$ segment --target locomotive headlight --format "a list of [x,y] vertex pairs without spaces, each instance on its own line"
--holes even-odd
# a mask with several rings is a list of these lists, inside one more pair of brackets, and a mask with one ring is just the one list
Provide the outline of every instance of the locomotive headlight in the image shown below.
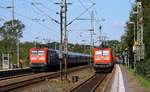
[[32,60],[36,60],[38,58],[34,57],[29,58]]
[[45,58],[44,57],[40,57],[39,60],[45,60]]

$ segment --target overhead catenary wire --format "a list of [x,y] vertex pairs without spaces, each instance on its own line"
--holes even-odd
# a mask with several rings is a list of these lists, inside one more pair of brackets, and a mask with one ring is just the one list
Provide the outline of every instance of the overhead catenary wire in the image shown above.
[[[99,15],[97,11],[95,6],[94,5],[94,10],[96,18],[95,17],[95,21],[98,27],[99,26],[100,26],[101,21],[105,21],[105,19],[101,18],[100,20],[98,16],[99,16]],[[92,3],[95,3],[91,0],[88,0]]]
[[[36,21],[35,21],[31,18],[27,16],[21,14],[15,11],[14,12],[15,14],[19,16],[29,20],[35,23],[40,25],[48,30],[52,28],[50,28],[48,27]],[[10,12],[12,11],[7,9],[5,10],[8,10]],[[4,7],[3,9],[5,9]],[[1,6],[0,5],[0,7],[1,7]]]
[[[37,4],[39,5],[46,9],[51,11],[52,12],[56,14],[60,14],[58,12],[46,6],[42,3],[40,3],[41,4]],[[34,1],[36,3],[38,3],[36,0],[31,0]]]
[[94,3],[84,11],[78,16],[68,23],[67,26],[69,26],[71,24],[80,17],[84,14],[96,4]]
[[[97,25],[99,26],[100,22],[100,19],[98,18],[98,14],[94,5],[93,9],[96,16],[96,18],[94,19]],[[87,9],[85,5],[84,6],[83,2],[80,1],[82,0],[78,0],[81,5],[84,9]],[[92,0],[88,0],[93,4],[94,2]],[[91,14],[90,11],[89,14]],[[86,19],[85,18],[85,20],[86,20]]]
[[[97,16],[99,15],[97,11],[95,5],[94,7],[94,11],[96,15]],[[97,17],[97,19],[96,17],[97,21],[99,21],[100,24],[100,19]],[[95,3],[91,0],[88,0],[92,3]]]
[[[37,7],[34,3],[31,3],[36,9],[45,15],[53,21],[58,24],[60,24],[60,22],[50,16],[41,9]],[[33,1],[34,1],[35,0],[33,0]]]
[[[54,0],[46,0],[49,2],[53,4],[57,2],[54,2]],[[56,1],[58,0],[55,0]]]
[[[96,23],[96,24],[100,24],[100,19],[98,18],[98,14],[96,10],[96,8],[97,7],[93,6],[94,14],[95,12],[96,18],[94,19]],[[78,0],[82,6],[82,7],[86,9],[86,7],[83,3],[83,2],[80,1],[82,0]],[[93,4],[94,2],[92,0],[88,0]]]
[[[78,0],[81,5],[84,9],[88,9],[87,8],[83,3],[81,0]],[[94,4],[94,2],[90,3],[93,4]],[[90,14],[91,14],[90,10],[89,13]],[[93,7],[95,7],[94,5]]]
[[[32,18],[27,16],[26,15],[19,13],[15,11],[14,13],[15,13],[15,15],[22,17],[22,18],[24,18],[37,24],[49,31],[50,31],[50,29],[52,30],[56,30],[56,29],[52,29],[51,28],[40,22],[41,20],[35,20]],[[12,11],[7,8],[7,7],[0,6],[0,8],[1,8],[8,11],[8,12],[11,12]],[[26,2],[28,2],[32,7],[31,2],[29,3],[29,1],[25,0]],[[43,14],[41,12],[39,13],[36,11],[38,14]],[[30,10],[33,10],[33,9],[31,9],[31,7],[30,7]],[[56,33],[55,35],[59,36]],[[55,31],[53,31],[53,34]],[[34,8],[33,6],[32,8]],[[43,17],[43,15],[42,16]],[[34,11],[35,12],[35,11]],[[6,18],[7,19],[7,18]],[[44,21],[43,21],[44,22]]]
[[[78,0],[81,5],[84,9],[87,9],[85,5],[84,6],[83,2],[80,1],[82,0]],[[93,19],[98,23],[95,24],[100,24],[98,22],[97,15],[96,18]],[[90,0],[89,1],[93,4],[93,3],[95,3]],[[93,10],[95,10],[95,6],[93,6]],[[91,14],[91,12],[88,13]],[[85,20],[87,20],[86,18]],[[91,20],[91,19],[90,18],[90,20]]]
[[[27,0],[23,0],[23,2],[25,2],[30,5],[28,5],[28,9],[29,7],[31,8],[36,8],[31,5],[31,2],[27,1]],[[32,9],[32,10],[34,13],[37,13],[38,15],[41,15],[43,17],[43,15],[46,16],[44,14],[38,11],[37,11],[37,9],[35,10]],[[32,7],[29,6],[32,6]],[[29,9],[30,10],[30,9]]]
[[[32,9],[33,12],[37,14],[39,14],[37,15],[43,17],[43,14],[46,18],[48,16],[46,16],[42,13],[38,11],[36,10],[38,9],[34,10]],[[25,0],[23,1],[27,3],[25,4],[29,4],[28,7],[29,8],[30,7],[31,8],[36,8],[30,4],[32,3],[30,2]],[[43,18],[35,18],[31,20],[36,20],[45,21],[47,19]],[[49,22],[50,24],[50,21],[46,21]],[[31,7],[31,6],[32,6],[33,7]],[[29,10],[30,10],[31,9],[29,9]]]
[[[96,16],[95,20],[96,24],[98,27],[99,28],[101,37],[102,37],[103,31],[102,33],[101,26],[102,28],[101,21],[105,21],[106,20],[102,18],[100,19],[99,20],[98,13],[95,6],[94,6],[95,18]],[[95,3],[91,0],[88,0],[92,3]],[[100,36],[98,38],[102,39],[100,37]]]
[[[98,14],[95,8],[94,10],[96,19],[95,17],[95,21],[98,26],[100,26],[101,21],[98,16]],[[103,18],[102,21],[104,21]]]
[[84,9],[87,9],[83,3],[82,4],[81,0],[78,0],[81,5]]

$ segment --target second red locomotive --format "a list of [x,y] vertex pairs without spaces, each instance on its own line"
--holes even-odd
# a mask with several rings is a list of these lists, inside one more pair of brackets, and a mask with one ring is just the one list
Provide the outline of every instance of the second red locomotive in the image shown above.
[[107,71],[111,72],[111,71],[114,66],[113,57],[112,53],[112,49],[110,48],[94,48],[93,51],[93,56],[94,68],[96,72],[103,71]]

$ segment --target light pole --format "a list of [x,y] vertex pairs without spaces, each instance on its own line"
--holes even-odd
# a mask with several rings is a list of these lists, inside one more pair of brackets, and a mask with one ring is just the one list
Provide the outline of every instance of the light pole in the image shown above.
[[[12,5],[10,6],[4,7],[2,8],[13,9],[11,10],[12,12],[12,16],[11,27],[13,32],[14,30],[13,31],[14,25],[14,0],[12,0],[11,4],[12,2]],[[18,47],[17,43],[18,45],[17,39],[18,41],[18,34],[17,32],[17,36],[16,39],[17,37],[16,41],[17,51],[16,49],[17,55],[17,65],[19,63],[18,56]],[[11,62],[12,65],[14,62]],[[7,50],[6,52],[8,53]]]
[[[134,44],[132,49],[134,50],[132,50],[133,52],[134,57],[133,55],[134,63],[132,63],[132,68],[134,68],[134,64],[136,61],[136,56],[137,52],[135,51],[137,51],[136,42],[136,36],[137,38],[136,33],[136,27],[135,22],[129,21],[128,24],[132,24],[134,27],[133,31],[134,33]],[[133,61],[132,60],[132,62],[133,62]]]
[[129,21],[128,24],[133,24],[134,28],[133,31],[134,29],[134,44],[136,40],[136,27],[135,22]]
[[[19,62],[20,57],[18,56],[20,56],[19,49],[20,48],[19,43],[20,43],[19,40],[19,31],[20,30],[16,29],[17,35],[16,39],[17,51],[17,61],[18,65],[20,61]],[[12,31],[15,25],[13,24],[15,24],[14,21],[15,17],[14,19],[14,14],[15,4],[15,0],[12,0]]]
[[[136,62],[137,58],[136,59],[137,52],[136,39],[137,36],[136,33],[137,35],[136,31],[136,27],[135,22],[130,21],[126,23],[128,24],[132,24],[133,26],[133,30],[134,40],[134,44],[132,48],[133,54],[133,61],[132,61],[131,62],[131,67],[134,68],[134,63]],[[130,52],[130,49],[127,50]],[[131,57],[131,61],[132,59]]]
[[[19,31],[18,28],[16,32],[17,32],[16,42],[17,48],[17,65],[19,65],[19,53],[20,55],[19,50]],[[15,5],[15,0],[12,0],[12,7],[6,7],[8,8],[12,8],[12,30],[15,31],[13,30],[15,25],[13,24],[15,24],[14,21],[15,17],[14,19],[14,11],[15,7],[14,3]]]

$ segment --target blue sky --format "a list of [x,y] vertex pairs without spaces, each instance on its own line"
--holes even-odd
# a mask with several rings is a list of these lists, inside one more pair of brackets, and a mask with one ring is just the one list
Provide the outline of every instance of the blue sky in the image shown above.
[[[75,18],[79,15],[87,8],[91,6],[91,1],[97,4],[92,8],[90,10],[80,17],[81,18],[90,18],[91,11],[95,12],[94,13],[94,17],[97,19],[101,20],[99,23],[94,22],[94,27],[96,35],[94,37],[94,41],[98,40],[99,32],[99,25],[103,25],[102,26],[103,35],[107,36],[107,40],[120,40],[121,35],[125,32],[124,31],[125,22],[128,21],[129,13],[132,7],[132,3],[134,3],[134,0],[83,0],[68,0],[69,3],[72,3],[72,5],[68,5],[68,22],[73,21],[71,20]],[[59,21],[59,15],[55,13],[60,11],[60,9],[59,5],[54,4],[55,2],[59,2],[62,0],[15,0],[15,18],[21,20],[25,25],[26,26],[23,33],[23,38],[19,39],[22,41],[31,41],[38,40],[34,38],[39,37],[38,42],[42,42],[46,41],[44,39],[50,40],[51,41],[55,41],[59,42],[60,36],[60,29],[59,24],[56,23],[49,18],[50,17],[51,17]],[[77,20],[72,23],[72,24],[68,26],[68,30],[70,30],[68,34],[70,44],[71,43],[83,43],[82,40],[85,40],[84,44],[89,44],[90,40],[90,34],[87,30],[91,28],[91,22],[88,20]],[[12,17],[11,13],[11,9],[7,9],[4,7],[11,6],[11,1],[13,0],[0,0],[0,19],[4,19],[4,21],[0,21],[0,26],[1,26],[3,22],[10,20]],[[36,3],[36,7],[30,4],[32,3]],[[105,21],[103,21],[100,19],[105,19]],[[80,4],[83,3],[84,7]],[[42,10],[42,12],[38,10],[38,9]],[[39,20],[34,20],[36,19],[41,19]]]

